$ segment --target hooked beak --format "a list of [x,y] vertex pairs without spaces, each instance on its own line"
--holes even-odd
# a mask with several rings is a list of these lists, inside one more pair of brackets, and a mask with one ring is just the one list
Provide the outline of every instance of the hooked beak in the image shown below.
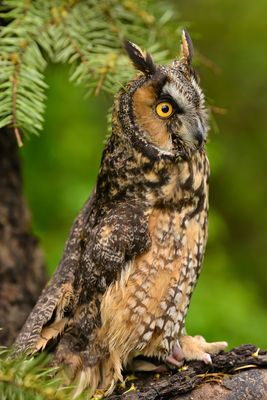
[[202,147],[204,142],[204,128],[200,120],[198,118],[198,124],[197,129],[194,135],[194,137],[197,147],[198,148]]
[[197,145],[197,148],[199,148],[203,145],[204,141],[204,137],[203,132],[198,130],[195,134],[194,137],[195,140]]

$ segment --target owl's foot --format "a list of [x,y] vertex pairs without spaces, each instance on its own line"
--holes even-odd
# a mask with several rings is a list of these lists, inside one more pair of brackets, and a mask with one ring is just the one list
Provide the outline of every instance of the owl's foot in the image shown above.
[[165,357],[164,362],[165,363],[161,363],[158,359],[147,357],[141,357],[133,358],[128,364],[129,369],[135,371],[144,371],[151,372],[160,373],[168,371],[168,367],[174,367],[179,368],[182,366],[184,359],[184,355],[180,346],[176,344],[173,348],[173,350],[171,354]]
[[218,342],[213,342],[209,343],[201,336],[189,336],[185,335],[180,338],[179,341],[185,360],[197,360],[204,361],[207,365],[212,363],[211,355],[214,355],[225,349],[228,345],[228,343],[224,341]]

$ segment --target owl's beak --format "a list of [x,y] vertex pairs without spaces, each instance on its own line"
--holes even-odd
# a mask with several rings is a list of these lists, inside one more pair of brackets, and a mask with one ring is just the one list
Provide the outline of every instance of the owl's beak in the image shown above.
[[196,142],[198,148],[199,148],[203,145],[204,139],[203,131],[197,130],[197,131],[194,136],[194,138]]
[[197,148],[199,148],[203,145],[204,141],[204,137],[205,131],[204,133],[204,128],[200,120],[198,119],[197,123],[198,122],[196,131],[194,135],[195,143],[196,141]]

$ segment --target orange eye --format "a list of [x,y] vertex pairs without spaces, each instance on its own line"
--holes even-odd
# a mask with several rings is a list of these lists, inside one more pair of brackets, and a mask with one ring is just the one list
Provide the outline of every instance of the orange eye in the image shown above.
[[173,107],[171,103],[166,101],[162,102],[161,102],[156,105],[156,113],[157,113],[159,117],[163,118],[167,118],[171,116],[173,113]]

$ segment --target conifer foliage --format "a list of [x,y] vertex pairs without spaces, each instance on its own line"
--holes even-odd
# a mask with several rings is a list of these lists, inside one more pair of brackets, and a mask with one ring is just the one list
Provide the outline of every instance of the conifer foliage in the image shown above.
[[70,80],[75,83],[83,85],[87,94],[98,94],[102,90],[114,93],[118,88],[129,76],[129,62],[125,56],[122,47],[122,42],[126,38],[136,42],[153,52],[157,61],[162,61],[166,56],[166,51],[160,51],[160,44],[167,36],[167,22],[171,19],[172,13],[165,3],[161,5],[159,1],[147,0],[9,0],[0,3],[0,77],[0,127],[12,126],[19,145],[22,143],[20,132],[37,134],[41,131],[44,117],[45,93],[47,86],[44,79],[44,71],[49,62],[71,63],[70,74]]
[[[59,368],[55,367],[49,367],[50,358],[47,354],[43,353],[35,357],[28,358],[24,356],[14,359],[10,354],[10,350],[4,348],[0,348],[0,396],[1,400],[71,400],[73,397],[73,386],[68,386],[64,385],[62,373],[61,374]],[[82,393],[77,400],[86,400],[86,393]]]

